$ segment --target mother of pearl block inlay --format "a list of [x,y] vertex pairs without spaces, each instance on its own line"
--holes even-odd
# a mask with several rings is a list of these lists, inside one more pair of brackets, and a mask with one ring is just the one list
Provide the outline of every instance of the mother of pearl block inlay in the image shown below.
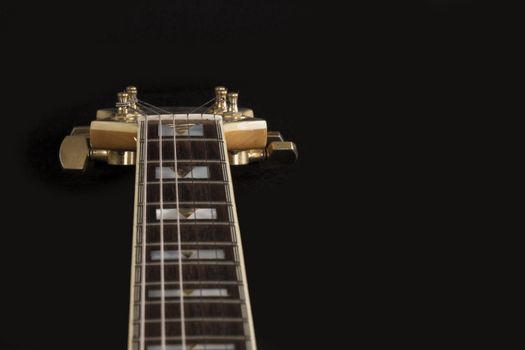
[[[224,250],[220,249],[216,250],[212,249],[206,250],[182,250],[182,259],[187,259],[196,260],[203,259],[201,260],[216,259],[224,259],[225,255]],[[164,253],[164,260],[179,260],[179,250],[166,250]],[[151,259],[154,261],[161,261],[161,250],[156,250],[151,252]]]
[[[183,291],[184,297],[226,297],[229,295],[227,289],[219,288],[214,289],[187,289]],[[164,297],[180,297],[180,289],[166,289],[164,292]],[[153,298],[161,298],[161,290],[148,290],[148,297]]]
[[159,136],[174,136],[174,130],[176,131],[176,136],[204,136],[204,131],[203,124],[195,124],[191,123],[185,124],[177,124],[175,128],[174,128],[172,123],[170,124],[159,124],[159,128],[158,130]]
[[172,179],[176,178],[187,179],[205,179],[209,178],[209,166],[193,166],[185,172],[182,167],[178,169],[178,175],[175,171],[174,167],[155,167],[155,178],[160,179],[162,174],[162,179]]
[[164,220],[213,220],[217,219],[217,212],[215,208],[193,208],[195,209],[180,208],[178,212],[177,209],[167,209],[156,209],[156,219],[161,221],[161,213],[163,221]]
[[158,345],[150,345],[146,348],[149,350],[181,350],[185,349],[192,350],[235,350],[235,344],[196,344],[194,345],[186,345],[183,349],[183,345],[168,345],[164,346]]

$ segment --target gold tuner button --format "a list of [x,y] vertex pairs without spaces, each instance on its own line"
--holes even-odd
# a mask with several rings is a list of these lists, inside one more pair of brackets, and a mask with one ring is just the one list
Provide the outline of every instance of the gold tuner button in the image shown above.
[[66,170],[85,170],[89,156],[89,151],[90,153],[88,142],[85,136],[71,135],[65,137],[61,144],[59,152],[59,156],[62,168]]
[[298,157],[298,153],[296,145],[292,142],[286,141],[274,141],[268,145],[266,150],[268,159],[283,164],[290,164],[296,161]]

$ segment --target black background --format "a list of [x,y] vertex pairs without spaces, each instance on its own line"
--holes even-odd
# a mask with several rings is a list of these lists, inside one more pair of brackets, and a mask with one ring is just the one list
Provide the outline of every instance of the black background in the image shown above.
[[[424,1],[410,5],[370,3],[366,6],[350,3],[345,9],[323,4],[269,0],[258,2],[197,0],[96,6],[86,1],[61,4],[0,5],[2,91],[0,98],[2,106],[3,200],[0,265],[0,349],[126,349],[133,196],[133,171],[100,166],[82,177],[60,172],[56,147],[73,126],[86,125],[94,118],[96,109],[112,105],[115,93],[130,84],[137,85],[143,98],[155,103],[197,104],[211,98],[214,85],[223,85],[240,92],[240,104],[253,108],[271,127],[297,143],[301,158],[295,165],[277,172],[253,172],[237,175],[234,181],[259,348],[264,350],[326,348],[333,343],[345,348],[365,338],[372,344],[389,333],[387,324],[399,322],[391,308],[393,291],[391,281],[399,276],[374,258],[394,240],[384,232],[384,225],[397,227],[386,207],[400,205],[388,194],[395,186],[397,171],[392,165],[403,161],[402,152],[392,158],[392,147],[405,144],[403,137],[392,137],[393,129],[414,122],[413,116],[433,118],[461,92],[461,84],[470,76],[467,56],[477,21],[476,10],[470,1]],[[394,144],[377,142],[383,135]]]

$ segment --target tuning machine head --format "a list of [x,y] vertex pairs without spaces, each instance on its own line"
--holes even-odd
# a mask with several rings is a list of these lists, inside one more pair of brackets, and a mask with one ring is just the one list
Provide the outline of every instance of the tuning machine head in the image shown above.
[[[90,126],[74,128],[72,132],[62,142],[59,153],[60,161],[63,168],[71,170],[84,170],[90,160],[104,161],[112,165],[135,165],[135,154],[137,142],[137,116],[146,114],[140,108],[141,104],[137,97],[137,87],[129,86],[122,92],[118,93],[115,108],[98,110],[96,120],[92,121]],[[224,86],[217,86],[215,90],[215,101],[213,106],[206,112],[222,116],[224,134],[229,156],[230,164],[236,166],[257,162],[266,167],[272,167],[290,164],[297,159],[297,147],[293,142],[285,141],[279,132],[267,131],[267,125],[265,120],[255,117],[252,109],[238,107],[239,93],[235,92],[229,92]]]
[[135,165],[135,151],[130,151],[97,149],[93,149],[90,143],[90,126],[74,127],[69,136],[66,136],[62,142],[59,151],[59,157],[62,168],[66,170],[85,171],[90,161],[102,161],[112,165]]

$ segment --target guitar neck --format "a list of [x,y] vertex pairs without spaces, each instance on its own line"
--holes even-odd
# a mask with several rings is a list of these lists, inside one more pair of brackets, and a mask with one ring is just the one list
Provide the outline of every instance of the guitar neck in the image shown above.
[[128,350],[255,350],[256,348],[241,242],[222,123],[221,118],[211,115],[177,114],[173,115],[141,117],[138,121],[137,154],[129,332]]

